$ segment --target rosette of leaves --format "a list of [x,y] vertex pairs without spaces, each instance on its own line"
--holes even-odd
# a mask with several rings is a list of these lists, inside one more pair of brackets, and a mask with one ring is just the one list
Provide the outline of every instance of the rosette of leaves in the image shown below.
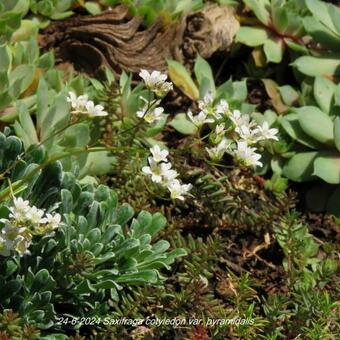
[[[3,177],[3,185],[7,185],[7,179],[11,178],[12,188],[16,194],[18,176],[28,185],[19,193],[31,203],[50,212],[57,210],[63,214],[63,222],[54,236],[35,237],[30,248],[31,254],[22,256],[0,257],[0,288],[3,296],[0,306],[2,311],[10,309],[19,314],[22,323],[33,325],[40,329],[57,328],[58,317],[105,316],[110,312],[110,301],[118,301],[122,289],[126,286],[145,284],[159,285],[164,279],[159,270],[168,269],[177,257],[185,255],[185,251],[180,248],[169,251],[170,244],[163,240],[153,241],[154,237],[165,227],[166,221],[162,215],[142,212],[135,218],[133,209],[127,204],[119,205],[115,193],[103,184],[97,187],[89,185],[82,187],[71,173],[63,173],[59,162],[52,163],[50,167],[44,165],[42,171],[35,176],[27,177],[23,171],[27,168],[21,159],[22,143],[18,138],[1,134],[0,139],[4,152],[0,153],[0,164],[7,170]],[[0,211],[2,219],[9,215],[8,206],[11,204],[4,201],[4,189],[1,193],[2,201]],[[32,153],[27,157],[37,161],[42,159],[43,148],[39,148],[40,152]]]
[[286,156],[288,158],[276,161],[273,169],[294,181],[301,182],[323,180],[325,184],[319,184],[311,189],[307,195],[307,201],[310,207],[318,211],[326,210],[339,216],[340,212],[338,204],[340,192],[340,120],[338,116],[340,102],[339,91],[339,86],[326,78],[316,77],[314,82],[313,91],[313,98],[308,98],[305,106],[297,107],[293,107],[285,114],[279,118],[281,126],[294,142]]
[[315,43],[312,49],[310,49],[311,53],[310,55],[303,56],[295,60],[292,64],[297,70],[306,75],[311,77],[322,76],[330,78],[339,76],[340,72],[340,11],[339,7],[323,1],[315,0],[305,0],[305,3],[310,13],[303,20],[303,24],[306,31],[313,39]]
[[71,16],[74,14],[74,10],[81,7],[85,9],[89,13],[93,15],[101,14],[101,8],[99,4],[94,1],[78,0],[30,0],[30,11],[35,15],[39,16],[40,24],[42,26],[47,26],[50,21],[45,18],[53,20],[62,20]]
[[244,4],[253,12],[257,19],[253,22],[247,18],[240,18],[246,23],[252,23],[252,25],[242,25],[239,29],[236,35],[236,41],[240,42],[248,46],[256,48],[253,55],[257,65],[262,66],[262,61],[263,57],[259,58],[257,52],[264,53],[267,62],[280,63],[282,59],[286,46],[296,51],[305,53],[306,51],[302,43],[301,38],[304,34],[303,16],[306,12],[304,2],[299,0],[243,0]]
[[67,90],[65,87],[59,92],[49,88],[44,78],[41,78],[38,86],[34,105],[32,109],[35,120],[33,120],[27,106],[22,103],[17,106],[18,117],[14,123],[14,129],[16,133],[23,141],[26,149],[34,145],[43,144],[46,149],[49,158],[60,158],[66,170],[71,170],[73,165],[79,168],[84,168],[88,158],[89,153],[85,152],[79,154],[78,152],[89,144],[91,139],[90,122],[86,120],[71,124],[71,115],[69,105],[67,101]]
[[[87,93],[95,96],[95,89],[89,86],[90,82],[86,77],[69,75],[65,82],[63,72],[54,69],[54,56],[51,51],[40,56],[39,47],[34,37],[28,41],[24,41],[6,46],[0,46],[0,77],[3,81],[0,85],[0,120],[9,123],[14,122],[14,129],[16,133],[23,141],[26,149],[35,144],[44,144],[49,157],[63,156],[66,150],[86,147],[93,139],[100,138],[90,128],[90,121],[70,125],[71,116],[67,99],[68,88],[80,94]],[[113,160],[107,156],[107,152],[99,152],[95,154],[82,153],[82,155],[71,157],[64,157],[62,162],[66,170],[70,170],[75,160],[77,168],[82,169],[81,177],[90,174],[102,174],[109,171]],[[36,116],[33,120],[31,115]]]
[[11,40],[12,35],[15,31],[19,29],[22,24],[22,19],[27,13],[29,9],[29,0],[2,0],[0,4],[0,45]]
[[[27,41],[24,41],[7,45],[0,46],[0,120],[8,122],[13,120],[15,116],[15,101],[23,102],[29,107],[33,105],[35,98],[34,92],[35,92],[39,79],[43,73],[47,72],[54,66],[54,54],[50,52],[40,55],[39,48],[36,40],[33,38]],[[50,76],[51,83],[55,82],[55,70],[48,73]]]
[[34,0],[30,2],[30,9],[34,14],[38,14],[53,20],[61,20],[73,15],[73,11],[71,9],[72,5],[77,1],[75,0]]
[[144,17],[144,21],[146,25],[150,25],[155,22],[160,15],[168,21],[174,20],[184,13],[201,9],[203,6],[203,0],[188,0],[184,1],[162,0],[138,0],[140,1],[132,0],[100,0],[100,3],[106,6],[113,6],[119,4],[126,4],[129,8],[130,13],[136,16],[140,16]]
[[[10,135],[10,129],[6,128],[4,133],[0,133],[0,202],[8,198],[11,193],[9,186],[9,181],[14,194],[19,193],[23,196],[30,196],[30,203],[45,207],[53,205],[60,190],[61,180],[61,166],[59,162],[48,162],[44,148],[40,146],[36,146],[29,149],[24,154],[24,149],[22,141],[15,136]],[[1,214],[7,212],[0,209]]]

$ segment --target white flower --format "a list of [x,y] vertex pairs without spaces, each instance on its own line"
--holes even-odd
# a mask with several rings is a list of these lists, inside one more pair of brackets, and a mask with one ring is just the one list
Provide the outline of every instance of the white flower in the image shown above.
[[178,177],[178,173],[177,171],[172,169],[168,169],[163,175],[162,181],[162,185],[166,186],[170,185],[171,182],[177,177]]
[[149,166],[142,167],[142,171],[146,174],[151,175],[151,180],[156,183],[161,183],[163,178],[163,176],[165,176],[172,166],[171,163],[158,163],[151,157],[148,158],[149,164]]
[[142,69],[139,74],[139,75],[144,81],[146,86],[151,88],[158,84],[163,82],[166,81],[167,77],[167,75],[155,70],[150,73],[147,70],[143,69]]
[[247,143],[244,141],[238,141],[237,144],[237,148],[235,152],[236,157],[243,161],[247,166],[260,166],[264,165],[258,160],[261,158],[261,155],[255,152],[256,148],[249,147]]
[[32,235],[28,232],[26,228],[17,226],[15,225],[8,224],[1,230],[0,239],[0,255],[5,256],[9,256],[13,252],[17,252],[21,256],[29,253],[28,249],[31,243]]
[[214,121],[213,119],[209,118],[207,118],[207,113],[203,111],[201,111],[198,115],[194,116],[192,112],[190,110],[187,114],[190,119],[198,128],[203,126],[206,123],[213,123]]
[[278,142],[278,137],[276,136],[278,132],[278,129],[274,128],[269,129],[269,125],[267,121],[266,121],[261,125],[263,126],[258,126],[254,131],[258,136],[258,140],[263,140],[270,139],[277,140]]
[[86,113],[91,117],[103,116],[107,116],[108,114],[105,110],[104,112],[104,107],[101,105],[95,105],[93,101],[88,101],[86,104],[86,108],[87,112]]
[[223,156],[224,154],[228,149],[231,143],[226,140],[228,139],[224,138],[217,146],[209,149],[210,148],[206,148],[206,150],[208,153],[210,158],[215,161],[219,161]]
[[167,157],[169,153],[168,150],[161,150],[159,146],[160,145],[154,145],[150,150],[151,153],[154,161],[157,163],[163,162],[167,162]]
[[243,125],[235,128],[235,131],[239,134],[240,138],[247,142],[249,144],[255,143],[258,140],[256,135],[257,133],[255,130],[250,128],[249,125]]
[[210,114],[214,107],[213,106],[213,100],[214,100],[212,95],[209,91],[204,97],[203,100],[199,100],[198,102],[198,106],[200,110],[204,111],[206,114]]
[[184,200],[184,196],[188,194],[188,193],[192,187],[192,185],[190,184],[181,184],[179,180],[175,179],[172,181],[171,181],[167,187],[170,192],[171,199],[177,199]]
[[139,76],[143,79],[146,86],[158,96],[160,97],[164,95],[173,88],[173,86],[171,82],[166,82],[167,76],[166,74],[162,74],[161,72],[157,71],[152,71],[150,74],[148,70],[142,69],[139,74]]
[[75,111],[82,112],[85,110],[86,105],[88,101],[88,96],[86,95],[82,95],[77,97],[75,93],[70,91],[68,94],[67,101],[70,102],[72,107]]
[[218,124],[217,126],[216,124],[215,130],[215,134],[217,135],[221,135],[225,132],[225,128],[224,124]]
[[223,99],[216,105],[215,116],[221,117],[221,115],[224,116],[228,116],[230,112],[229,111],[229,105],[227,101]]
[[44,214],[44,211],[33,206],[34,207],[31,207],[27,214],[27,217],[29,221],[33,224],[37,224],[44,223],[44,219],[42,218]]
[[14,250],[21,256],[25,254],[30,254],[30,251],[27,249],[30,247],[31,243],[31,238],[24,237],[23,235],[18,235],[14,241],[13,247],[13,251]]
[[[143,109],[136,112],[137,117],[142,118],[148,123],[152,123],[161,119],[164,109],[161,107],[152,108],[148,108],[148,105],[145,105]],[[156,106],[158,103],[157,101]]]
[[29,201],[25,201],[20,197],[16,198],[15,196],[13,199],[13,202],[14,206],[9,208],[9,209],[11,212],[10,217],[13,218],[18,221],[23,221],[27,219],[27,214],[29,211],[30,210]]
[[11,251],[12,245],[12,241],[10,244],[10,241],[5,238],[0,234],[0,255],[5,256],[9,256]]
[[47,213],[45,217],[43,217],[45,211],[29,205],[29,201],[24,201],[21,197],[17,198],[13,197],[13,206],[9,208],[11,212],[8,219],[0,219],[0,222],[4,224],[4,226],[0,231],[0,255],[5,256],[9,256],[12,252],[16,252],[21,256],[30,253],[28,249],[30,246],[32,241],[33,235],[51,235],[50,231],[52,231],[58,227],[62,217],[58,214],[52,215]]
[[53,230],[58,228],[61,221],[61,215],[57,213],[53,215],[48,213],[47,213],[45,218],[43,219],[43,223],[49,224],[47,225],[50,227],[48,228]]
[[250,128],[254,126],[254,122],[251,122],[250,120],[250,116],[245,114],[246,115],[240,114],[242,113],[238,110],[234,110],[231,115],[230,118],[236,127],[242,126],[246,126]]

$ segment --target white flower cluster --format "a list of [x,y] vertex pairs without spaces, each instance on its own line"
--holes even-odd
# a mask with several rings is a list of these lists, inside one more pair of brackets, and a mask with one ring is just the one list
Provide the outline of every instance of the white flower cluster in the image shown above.
[[[230,111],[229,106],[226,100],[222,100],[216,105],[214,105],[214,100],[211,94],[207,94],[202,101],[197,102],[201,111],[195,117],[191,111],[188,112],[189,119],[200,129],[205,123],[216,123],[215,129],[212,133],[210,138],[215,146],[210,148],[206,148],[208,154],[211,159],[218,162],[223,157],[224,153],[228,152],[235,156],[247,166],[260,166],[264,165],[260,161],[261,156],[257,151],[255,144],[261,141],[272,139],[273,140],[278,140],[277,134],[279,129],[269,127],[269,123],[265,122],[261,125],[256,124],[256,122],[251,120],[249,115],[243,114],[238,110]],[[231,139],[226,137],[232,136]]]
[[71,104],[72,110],[73,108],[72,113],[77,114],[84,114],[89,116],[90,117],[106,116],[109,114],[103,109],[105,108],[101,105],[95,105],[93,101],[89,100],[87,95],[82,95],[78,96],[73,92],[69,92],[68,94],[67,101]]
[[148,70],[142,69],[139,74],[139,76],[143,79],[145,84],[148,89],[155,93],[157,97],[162,97],[168,92],[173,89],[173,85],[172,82],[168,82],[166,81],[167,77],[167,75],[162,73],[158,71],[152,71],[150,74]]
[[12,252],[17,253],[20,255],[29,254],[28,248],[31,246],[33,235],[53,235],[53,231],[58,228],[62,217],[57,213],[53,215],[48,213],[45,214],[44,210],[38,209],[37,207],[29,205],[29,201],[14,197],[13,202],[13,206],[9,208],[11,212],[8,219],[1,219],[0,222],[4,224],[4,226],[0,231],[0,255],[5,256],[9,256]]
[[[146,87],[158,97],[162,97],[168,92],[173,89],[173,84],[166,81],[167,75],[162,73],[158,71],[153,71],[150,73],[146,70],[142,69],[139,74],[139,75],[144,81]],[[158,106],[162,100],[155,100],[149,101],[142,97],[140,97],[145,103],[142,109],[136,112],[137,117],[143,119],[150,124],[155,122],[161,119],[164,111],[164,108]]]
[[184,196],[189,194],[190,189],[192,188],[192,184],[183,184],[177,179],[178,175],[177,171],[172,169],[172,165],[167,158],[170,153],[166,150],[161,150],[159,146],[156,145],[149,149],[152,155],[153,156],[148,157],[148,161],[149,165],[142,168],[142,170],[145,174],[150,175],[153,182],[158,183],[167,188],[170,192],[170,197],[173,199],[177,199],[184,200]]

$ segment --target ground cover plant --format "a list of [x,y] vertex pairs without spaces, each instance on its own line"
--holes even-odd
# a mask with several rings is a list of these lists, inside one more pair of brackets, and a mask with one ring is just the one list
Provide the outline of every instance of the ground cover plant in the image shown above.
[[0,5],[0,339],[337,339],[340,335],[339,310],[340,132],[340,54],[340,8],[336,2],[315,0],[123,1],[102,1],[4,0]]

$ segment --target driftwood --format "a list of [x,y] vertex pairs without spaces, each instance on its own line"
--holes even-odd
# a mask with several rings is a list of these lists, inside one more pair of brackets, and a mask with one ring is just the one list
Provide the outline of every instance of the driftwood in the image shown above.
[[127,7],[120,5],[97,16],[76,16],[64,21],[52,23],[41,35],[41,45],[45,48],[55,48],[58,62],[68,61],[73,63],[76,69],[83,70],[92,75],[100,76],[104,67],[108,65],[117,75],[123,70],[136,73],[142,68],[164,71],[166,67],[166,59],[171,58],[179,60],[190,67],[198,52],[203,57],[208,58],[216,52],[227,52],[232,44],[233,37],[238,28],[238,23],[231,9],[227,7],[222,7],[215,5],[210,5],[200,12],[190,14],[183,18],[182,22],[174,22],[166,27],[161,16],[150,28],[144,28],[142,24],[142,18],[138,16],[133,17],[129,15]]

